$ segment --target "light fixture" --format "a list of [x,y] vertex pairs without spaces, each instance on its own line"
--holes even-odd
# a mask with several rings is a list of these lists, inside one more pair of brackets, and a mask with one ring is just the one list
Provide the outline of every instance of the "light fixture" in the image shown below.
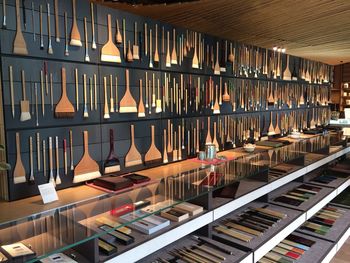
[[282,53],[285,53],[286,52],[286,48],[282,48],[281,52],[282,50]]
[[277,51],[277,46],[274,46],[273,49],[273,51]]
[[279,52],[281,52],[281,48],[279,46],[277,50]]

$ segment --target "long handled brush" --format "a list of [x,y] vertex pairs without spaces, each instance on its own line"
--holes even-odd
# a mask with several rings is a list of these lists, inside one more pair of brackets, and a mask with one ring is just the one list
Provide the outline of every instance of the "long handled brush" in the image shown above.
[[83,131],[84,137],[84,153],[81,159],[74,169],[74,176],[73,183],[77,183],[97,178],[101,176],[99,169],[99,166],[96,161],[92,159],[89,153],[88,144],[88,131]]
[[107,158],[104,163],[104,172],[105,174],[110,173],[112,173],[120,171],[120,164],[119,159],[115,156],[114,149],[114,134],[113,129],[110,129],[110,149],[109,154]]
[[16,136],[16,162],[13,174],[14,180],[14,184],[17,184],[26,182],[26,172],[22,162],[21,156],[20,141],[19,133],[17,131]]
[[125,158],[125,167],[128,167],[137,165],[142,164],[142,157],[135,145],[134,136],[134,125],[131,125],[131,145],[127,154]]
[[151,128],[151,143],[150,147],[145,156],[145,163],[146,165],[151,164],[158,163],[162,162],[162,157],[161,153],[158,149],[155,144],[154,131],[154,125],[152,125]]
[[23,100],[21,100],[20,105],[21,110],[20,121],[26,121],[31,119],[30,111],[30,107],[29,102],[26,98],[25,79],[25,75],[23,70],[21,71],[22,79],[22,86]]
[[13,44],[13,53],[15,54],[28,55],[28,51],[26,45],[25,38],[24,40],[23,34],[21,29],[20,10],[19,4],[20,6],[19,0],[16,0],[16,35]]
[[73,118],[75,113],[75,109],[71,102],[70,101],[67,95],[66,86],[66,72],[65,68],[62,68],[61,70],[62,84],[61,83],[62,94],[60,100],[57,104],[55,108],[55,117],[58,118]]
[[133,97],[130,91],[129,82],[129,71],[130,70],[126,69],[126,90],[124,95],[120,102],[120,113],[128,113],[137,112],[137,106],[136,102]]
[[76,14],[76,0],[72,0],[73,19],[73,21],[71,30],[70,45],[73,46],[77,46],[81,47],[82,45],[81,38],[77,23]]
[[101,52],[101,61],[120,63],[121,63],[120,51],[119,50],[113,42],[112,37],[111,20],[111,16],[109,13],[107,17],[108,27],[108,40],[106,44],[102,47]]

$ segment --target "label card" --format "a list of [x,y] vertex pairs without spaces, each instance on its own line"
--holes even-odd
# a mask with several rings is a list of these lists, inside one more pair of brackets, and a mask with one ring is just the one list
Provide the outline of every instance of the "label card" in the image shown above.
[[38,186],[39,190],[40,193],[44,204],[45,204],[58,200],[58,198],[56,190],[53,184],[54,183],[46,183],[48,184],[43,184]]

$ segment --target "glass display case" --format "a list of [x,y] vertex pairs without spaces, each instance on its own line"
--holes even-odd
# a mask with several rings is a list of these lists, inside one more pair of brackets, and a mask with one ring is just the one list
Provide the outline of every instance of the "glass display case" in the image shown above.
[[[33,262],[44,259],[59,252],[73,250],[74,257],[80,258],[78,262],[90,261],[99,262],[118,255],[182,224],[211,211],[224,203],[244,195],[302,168],[344,149],[344,143],[332,138],[333,134],[319,136],[296,140],[279,148],[262,148],[256,153],[245,153],[234,159],[225,159],[215,164],[202,163],[192,160],[194,168],[168,174],[154,178],[148,182],[118,191],[101,192],[98,196],[60,207],[55,207],[33,214],[0,223],[0,243],[5,256],[13,249],[15,259],[19,243],[29,249],[27,253],[18,251],[18,260]],[[250,187],[246,187],[244,181],[249,182]],[[88,185],[83,188],[88,189],[92,187]],[[216,201],[225,199],[225,202]],[[115,240],[117,245],[112,245]],[[148,174],[144,170],[142,174]]]

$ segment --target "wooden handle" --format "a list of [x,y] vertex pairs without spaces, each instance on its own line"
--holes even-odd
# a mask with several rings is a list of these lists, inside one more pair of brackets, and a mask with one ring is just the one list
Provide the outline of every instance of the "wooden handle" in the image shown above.
[[59,149],[58,140],[58,136],[56,136],[55,139],[56,157],[56,169],[58,172],[59,168]]
[[52,170],[53,168],[53,163],[52,148],[52,137],[49,137],[49,167],[50,165],[49,169]]
[[22,86],[23,100],[26,100],[26,96],[25,85],[25,74],[24,70],[21,70],[22,82]]
[[88,154],[88,131],[84,131],[83,133],[84,137],[84,154]]
[[218,63],[218,54],[219,46],[219,42],[217,42],[216,55],[216,60]]
[[108,40],[109,42],[112,41],[112,36],[111,21],[111,16],[109,13],[107,16],[108,32]]
[[152,62],[152,55],[153,57],[152,50],[152,44],[153,40],[152,35],[152,29],[150,29],[150,38],[149,36],[150,40],[150,59]]
[[31,135],[29,138],[29,145],[30,151],[29,149],[30,153],[30,167],[32,171],[33,169],[33,142],[32,142],[33,140]]
[[145,50],[145,54],[147,57],[148,49],[148,45],[147,47],[148,43],[148,39],[147,38],[148,34],[147,23],[145,23],[144,26],[144,42],[145,48],[144,46]]
[[141,104],[142,100],[142,79],[140,79],[139,82],[139,91],[140,95],[138,96],[140,96],[139,100]]
[[87,103],[87,98],[86,83],[86,74],[83,74],[83,82],[84,96],[84,105],[88,104]]
[[[129,91],[129,71],[130,70],[126,69],[126,91],[130,92]],[[130,45],[130,42],[129,43]]]
[[62,82],[61,86],[62,90],[62,96],[67,96],[66,89],[66,69],[63,67],[61,70],[61,74]]
[[20,14],[20,5],[19,0],[16,0],[16,28],[17,32],[20,31],[21,31],[21,27]]
[[69,132],[70,147],[70,153],[71,163],[73,163],[73,134],[71,129]]
[[134,125],[132,125],[130,126],[131,130],[131,145],[134,145]]
[[60,36],[59,29],[59,20],[58,5],[58,0],[55,0],[54,4],[55,12],[55,30],[56,40],[58,43],[59,41],[57,41],[58,39],[59,40]]
[[169,54],[170,50],[170,43],[169,45],[170,39],[170,35],[168,30],[167,33],[167,54]]
[[85,47],[87,51],[88,49],[88,43],[87,28],[87,19],[88,18],[84,17],[84,31],[85,35],[84,33],[85,37]]
[[20,153],[21,149],[20,148],[20,139],[19,134],[20,133],[16,132],[16,151],[17,159],[20,158],[21,154]]
[[110,144],[110,150],[113,154],[114,150],[114,133],[113,129],[111,129],[109,130]]
[[51,28],[50,24],[51,26],[51,22],[50,19],[51,21],[50,14],[50,5],[51,4],[47,3],[47,17],[48,33],[49,42],[51,39]]
[[135,22],[134,25],[134,45],[137,45],[137,22]]
[[92,34],[94,40],[95,32],[94,17],[94,13],[93,6],[94,6],[93,2],[90,3],[91,17],[91,22]]
[[151,144],[152,146],[155,142],[154,141],[154,135],[155,137],[154,132],[155,134],[154,127],[155,129],[154,125],[151,125]]
[[158,53],[158,43],[157,45],[158,41],[158,26],[156,23],[155,28],[155,52]]
[[176,47],[176,41],[175,43],[176,36],[175,27],[173,30],[173,47],[174,51]]
[[107,93],[107,79],[108,78],[104,77],[104,105],[105,103],[104,108],[104,114],[110,113],[109,112],[108,104]]
[[73,19],[73,24],[75,24],[75,26],[77,22],[76,21],[76,0],[72,0],[72,5]]

